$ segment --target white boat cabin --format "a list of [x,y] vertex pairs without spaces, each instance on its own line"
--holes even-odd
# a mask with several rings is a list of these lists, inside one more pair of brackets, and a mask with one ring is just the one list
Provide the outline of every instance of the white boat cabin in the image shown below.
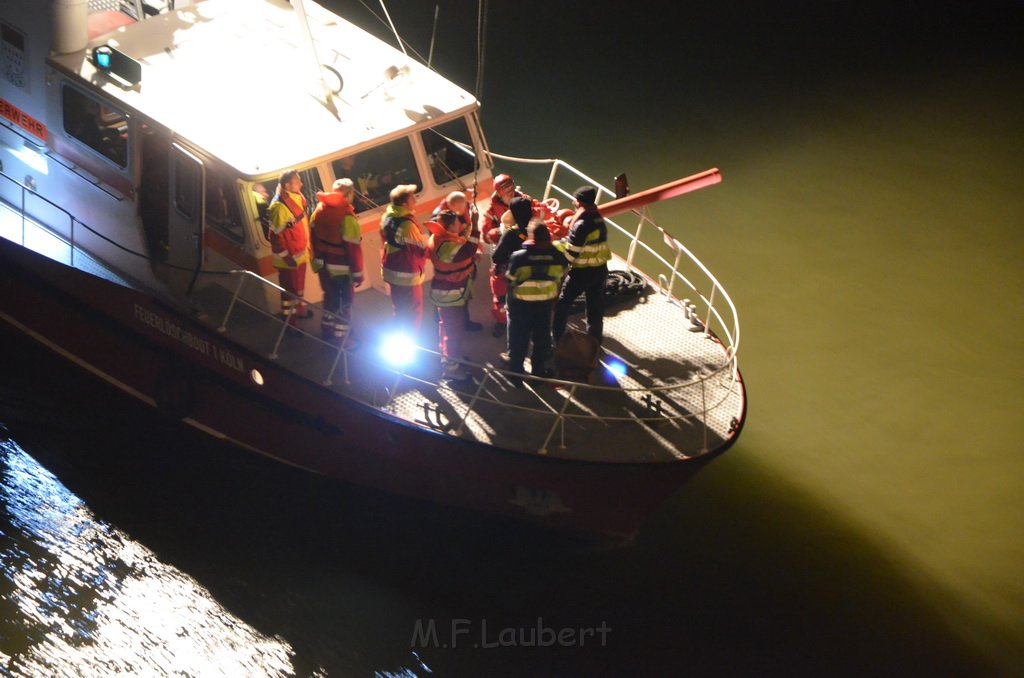
[[[4,70],[3,92],[5,164],[21,161],[13,176],[27,176],[35,190],[117,244],[76,232],[77,244],[143,282],[157,275],[178,297],[190,270],[247,270],[273,277],[264,208],[282,170],[299,169],[311,209],[318,190],[328,190],[336,178],[351,177],[361,195],[356,206],[363,229],[368,283],[381,290],[378,224],[392,186],[411,183],[419,186],[418,202],[427,212],[449,191],[475,186],[481,196],[491,193],[491,173],[474,97],[435,72],[313,2],[304,3],[319,70],[295,7],[285,1],[207,0],[136,21],[118,10],[72,0],[55,3],[55,13],[40,12],[38,0],[9,0],[2,11]],[[106,47],[127,64],[127,79],[103,69]],[[312,282],[305,287],[315,296],[320,287]],[[473,156],[455,143],[476,149]]]

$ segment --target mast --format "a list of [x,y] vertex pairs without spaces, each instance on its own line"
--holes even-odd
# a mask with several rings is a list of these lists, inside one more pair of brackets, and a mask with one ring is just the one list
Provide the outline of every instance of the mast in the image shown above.
[[336,118],[340,118],[337,108],[334,103],[332,91],[324,78],[323,70],[308,22],[308,18],[304,6],[304,0],[291,0],[300,26],[300,33],[307,44],[309,54],[313,62],[317,79],[320,83],[323,102],[328,109]]

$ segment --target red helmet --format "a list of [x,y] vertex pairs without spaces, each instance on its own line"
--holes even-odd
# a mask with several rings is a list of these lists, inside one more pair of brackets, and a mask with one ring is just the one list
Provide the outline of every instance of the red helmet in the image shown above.
[[514,181],[508,174],[498,174],[494,179],[494,189],[499,192],[507,188],[514,188]]

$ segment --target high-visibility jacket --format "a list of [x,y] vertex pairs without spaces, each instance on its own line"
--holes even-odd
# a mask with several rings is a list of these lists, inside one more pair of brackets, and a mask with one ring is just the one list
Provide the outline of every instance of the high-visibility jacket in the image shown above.
[[352,206],[340,192],[317,192],[318,203],[311,218],[314,259],[312,265],[315,272],[325,269],[331,277],[350,275],[357,280],[363,278],[363,255],[361,245],[361,229]]
[[471,297],[470,278],[475,270],[477,245],[466,238],[452,233],[442,232],[431,236],[428,250],[434,269],[434,276],[431,282],[430,299],[438,306],[456,306],[465,304]]
[[607,239],[607,227],[596,206],[581,207],[574,215],[572,224],[567,238],[564,242],[564,251],[573,268],[580,268],[605,266],[611,258],[611,252]]
[[568,262],[564,254],[551,244],[539,245],[531,240],[527,240],[521,249],[515,252],[510,258],[506,277],[509,281],[509,295],[514,299],[522,301],[552,301],[559,295],[561,280],[568,266]]
[[[269,208],[270,228],[270,238],[272,250],[272,265],[280,269],[293,269],[308,261],[309,234],[306,215],[307,205],[305,197],[301,194],[282,190],[272,200]],[[290,256],[292,261],[286,259]]]
[[425,269],[427,238],[412,214],[407,208],[388,205],[381,223],[381,237],[384,244],[382,255],[382,278],[391,285],[409,286],[421,285],[425,278]]

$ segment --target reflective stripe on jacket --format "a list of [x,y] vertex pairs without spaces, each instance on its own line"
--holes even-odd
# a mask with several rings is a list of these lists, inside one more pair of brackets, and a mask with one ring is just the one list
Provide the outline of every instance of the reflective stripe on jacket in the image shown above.
[[509,281],[509,293],[512,298],[522,301],[551,301],[559,295],[560,283],[568,265],[565,255],[556,248],[548,244],[540,246],[531,241],[527,241],[522,248],[511,256],[506,277]]
[[[275,268],[292,269],[308,261],[309,236],[306,215],[307,204],[304,195],[283,191],[275,196],[269,207],[270,229],[270,238],[272,250],[272,263]],[[295,263],[291,265],[285,258],[290,255]]]
[[429,252],[435,271],[431,284],[430,299],[438,306],[455,306],[464,304],[472,296],[468,284],[476,266],[475,255],[478,246],[466,238],[448,232],[432,235],[430,239]]
[[425,278],[425,265],[427,240],[411,212],[407,208],[389,205],[382,219],[380,231],[384,246],[382,254],[382,276],[384,281],[394,285],[407,286],[421,285]]
[[572,266],[576,268],[605,266],[611,258],[611,251],[607,241],[607,227],[596,207],[579,208],[574,216],[573,223],[565,243],[565,253]]

